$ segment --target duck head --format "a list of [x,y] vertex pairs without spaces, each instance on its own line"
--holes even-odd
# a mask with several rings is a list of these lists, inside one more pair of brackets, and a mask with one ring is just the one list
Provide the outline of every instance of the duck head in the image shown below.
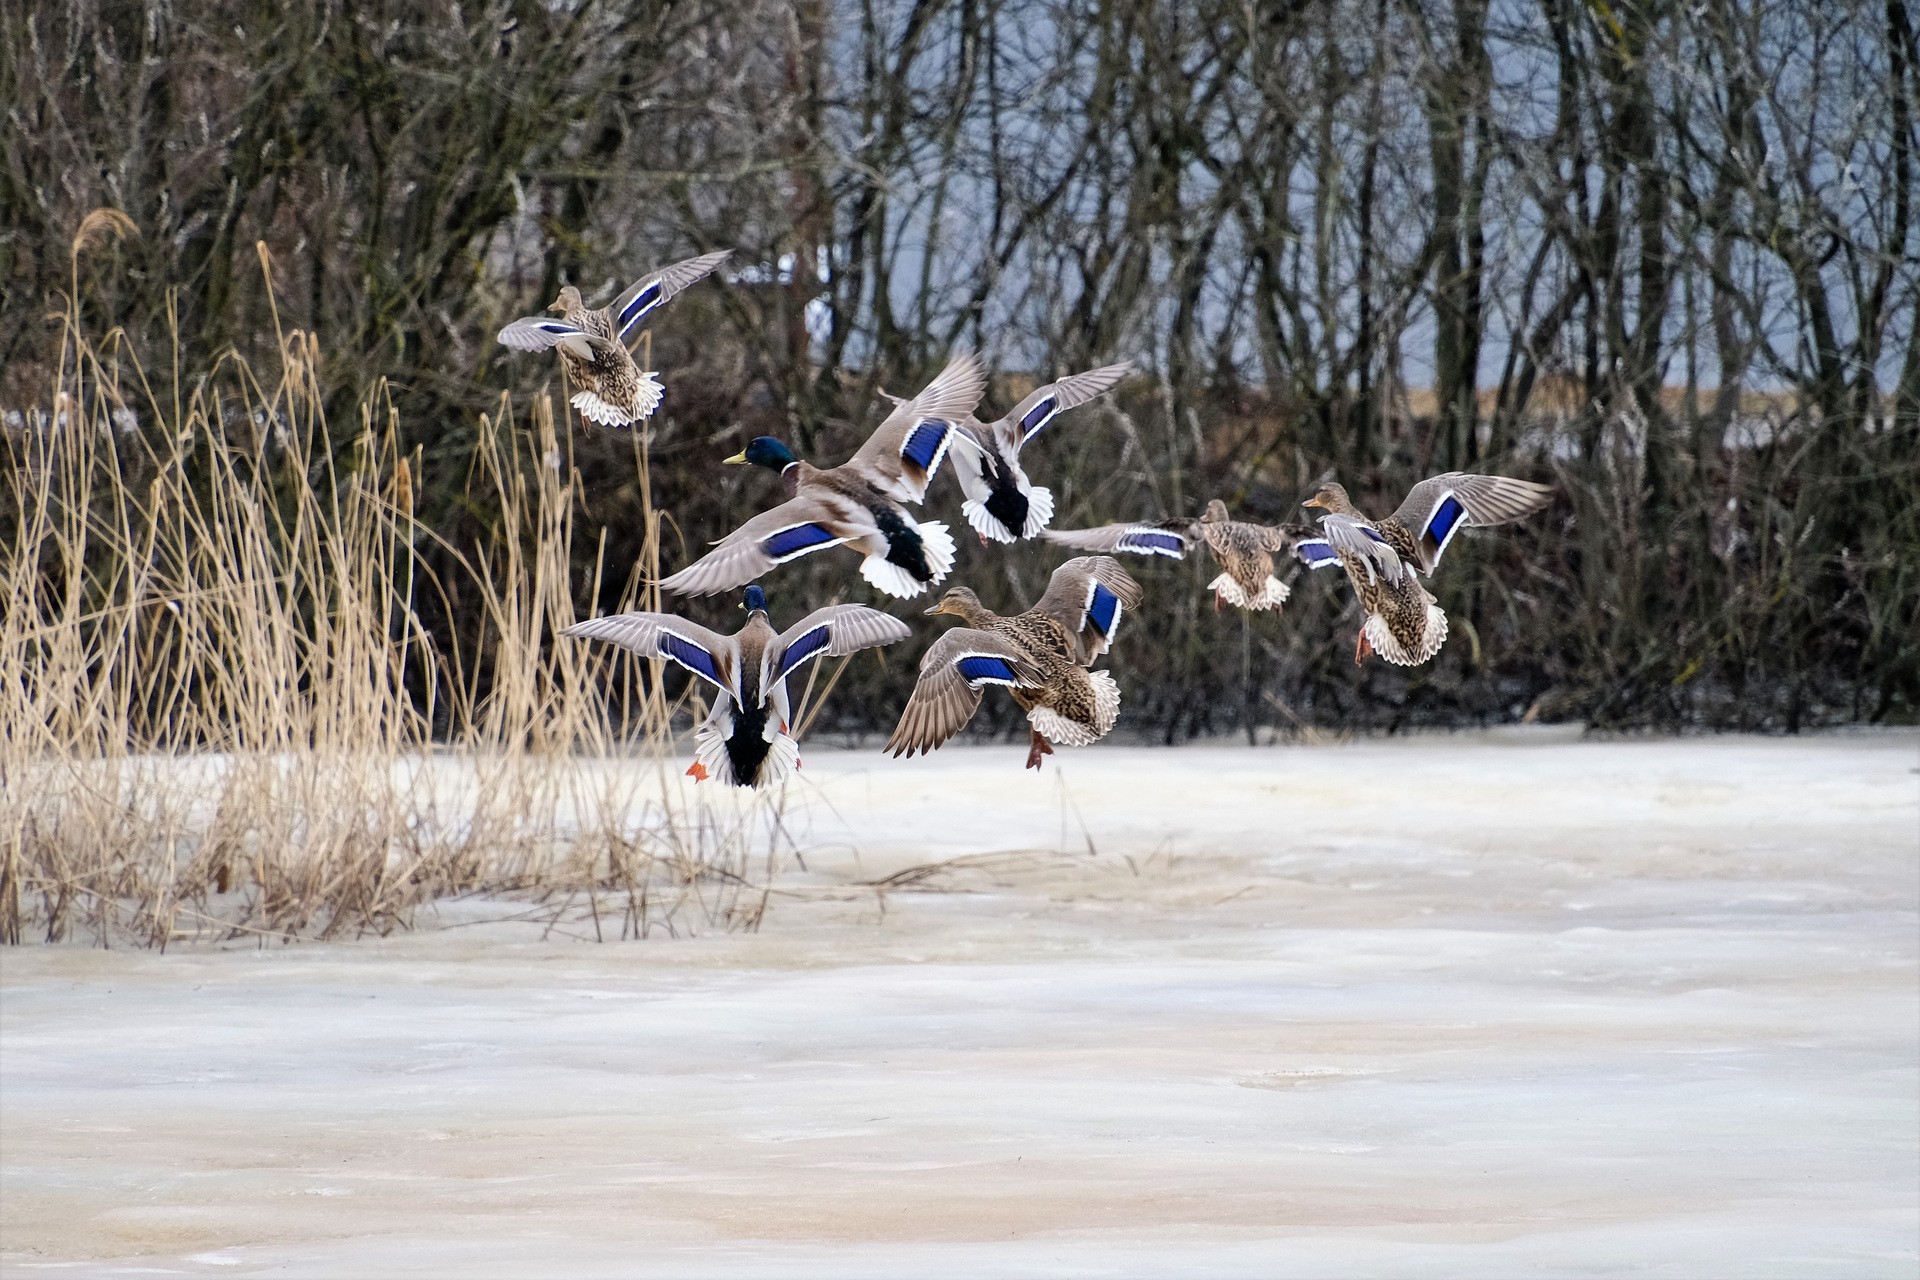
[[574,285],[563,286],[555,302],[550,305],[549,311],[564,314],[583,309],[583,301],[581,293]]
[[1347,493],[1343,486],[1335,482],[1329,481],[1322,484],[1311,497],[1303,502],[1303,506],[1321,508],[1336,514],[1352,514],[1354,509]]
[[950,614],[970,619],[985,611],[976,594],[962,586],[956,586],[948,589],[936,603],[924,612],[928,615]]
[[799,461],[782,442],[768,436],[760,436],[752,439],[741,453],[724,459],[725,463],[735,465],[750,464],[781,473]]
[[751,614],[756,612],[764,614],[768,612],[767,600],[761,587],[756,584],[745,587],[744,598],[741,607]]
[[1226,523],[1231,519],[1228,510],[1223,500],[1216,498],[1210,500],[1201,519],[1205,523]]

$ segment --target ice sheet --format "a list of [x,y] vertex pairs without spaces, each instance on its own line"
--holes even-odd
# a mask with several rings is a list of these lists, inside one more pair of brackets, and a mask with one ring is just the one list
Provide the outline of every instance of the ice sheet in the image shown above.
[[[1024,747],[948,749],[923,762],[811,749],[803,773],[807,867],[790,873],[761,933],[598,946],[482,923],[348,945],[166,955],[27,947],[0,956],[0,1262],[14,1275],[799,1276],[1139,1275],[1912,1277],[1920,1254],[1920,736],[1886,733],[1797,740],[1562,742],[1550,734],[1443,736],[1322,747],[1063,750],[1040,776],[1019,770]],[[942,858],[984,855],[884,898],[854,884]]]

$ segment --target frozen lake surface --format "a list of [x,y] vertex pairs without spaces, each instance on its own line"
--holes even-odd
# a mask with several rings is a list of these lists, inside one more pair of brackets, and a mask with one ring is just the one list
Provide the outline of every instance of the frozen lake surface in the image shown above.
[[[803,775],[807,862],[758,934],[596,945],[485,923],[352,944],[166,954],[27,947],[0,956],[0,1266],[8,1275],[429,1276],[720,1276],[1885,1277],[1913,1278],[1920,1253],[1920,735],[1585,743],[1544,731],[1293,747],[1063,750],[1039,776],[1019,770],[1025,746],[949,749],[921,762],[812,748]],[[919,863],[983,854],[883,898],[852,886]]]

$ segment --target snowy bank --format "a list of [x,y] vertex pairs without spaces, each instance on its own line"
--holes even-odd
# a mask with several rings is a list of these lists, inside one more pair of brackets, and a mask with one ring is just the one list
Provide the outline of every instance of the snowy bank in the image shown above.
[[1511,735],[1436,736],[1315,748],[1088,749],[1023,774],[1019,747],[949,749],[915,763],[811,748],[794,808],[802,850],[762,931],[599,946],[497,920],[507,909],[468,905],[461,926],[345,945],[166,954],[28,947],[5,953],[0,1023],[0,1257],[9,1273],[327,1276],[783,1275],[1912,1276],[1920,1227],[1920,735],[1887,732],[1807,739],[1575,742]]

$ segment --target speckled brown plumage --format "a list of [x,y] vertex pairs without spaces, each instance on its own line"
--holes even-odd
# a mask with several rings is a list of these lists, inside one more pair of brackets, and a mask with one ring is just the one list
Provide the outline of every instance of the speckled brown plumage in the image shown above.
[[1215,593],[1216,609],[1225,604],[1256,611],[1279,610],[1291,596],[1291,588],[1274,574],[1274,554],[1295,552],[1302,540],[1316,537],[1312,530],[1301,526],[1268,526],[1232,519],[1224,502],[1214,498],[1200,517],[1150,522],[1120,523],[1080,530],[1044,531],[1043,536],[1054,543],[1091,551],[1184,557],[1185,548],[1196,542],[1203,543],[1223,572],[1208,585]]
[[1250,610],[1280,610],[1291,594],[1291,588],[1275,576],[1273,554],[1289,550],[1303,537],[1311,536],[1309,531],[1232,520],[1223,501],[1214,498],[1194,526],[1224,573],[1211,584],[1216,594],[1216,608],[1221,601]]
[[[1088,597],[1096,585],[1118,600],[1122,610],[1137,607],[1140,586],[1109,557],[1080,557],[1057,568],[1046,593],[1034,607],[1016,616],[998,616],[965,587],[953,587],[927,613],[956,615],[965,624],[942,635],[922,659],[920,679],[887,746],[897,756],[933,751],[965,726],[979,706],[983,683],[1001,683],[1028,715],[1032,736],[1027,766],[1036,768],[1055,742],[1072,746],[1088,745],[1110,732],[1118,712],[1119,691],[1108,672],[1090,672],[1086,666],[1105,649],[1118,620],[1103,632],[1089,614]],[[1005,677],[970,682],[960,665],[973,659],[1004,660]]]
[[592,343],[585,358],[568,345],[559,346],[559,358],[570,382],[578,389],[572,401],[585,417],[605,425],[627,425],[651,415],[661,400],[663,390],[651,371],[640,371],[625,344],[615,338],[611,308],[587,309],[577,288],[566,285],[552,308],[563,319],[602,341]]
[[1327,511],[1321,523],[1367,615],[1354,649],[1357,663],[1370,651],[1397,665],[1417,665],[1435,656],[1448,634],[1448,619],[1415,573],[1433,573],[1453,535],[1461,527],[1485,527],[1517,519],[1547,505],[1552,487],[1509,478],[1455,472],[1436,476],[1415,485],[1393,515],[1374,522],[1357,509],[1341,484],[1328,482],[1303,504]]
[[1390,580],[1361,556],[1341,548],[1337,553],[1367,617],[1356,643],[1356,662],[1364,658],[1366,652],[1375,652],[1398,665],[1415,665],[1432,657],[1443,644],[1448,628],[1446,616],[1437,606],[1434,598],[1411,572],[1403,572],[1397,580]]
[[560,318],[524,317],[502,328],[497,340],[512,349],[529,351],[557,348],[568,380],[577,389],[569,401],[588,420],[607,426],[628,426],[651,415],[660,403],[664,390],[651,373],[638,369],[627,346],[628,337],[644,317],[691,284],[707,276],[730,255],[726,250],[682,261],[638,280],[606,307],[587,309],[578,288],[567,285],[549,309]]

